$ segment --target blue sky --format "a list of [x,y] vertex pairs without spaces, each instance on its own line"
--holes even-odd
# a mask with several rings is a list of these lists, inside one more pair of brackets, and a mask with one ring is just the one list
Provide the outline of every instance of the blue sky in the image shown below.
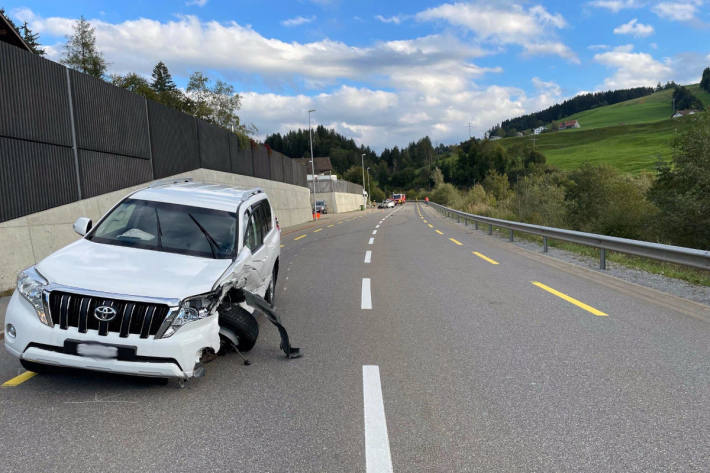
[[390,1],[386,2],[333,0],[243,1],[199,0],[135,2],[98,1],[0,0],[0,4],[17,21],[26,21],[40,34],[52,60],[59,58],[64,37],[81,14],[96,27],[98,45],[111,64],[109,73],[136,72],[148,76],[155,62],[164,60],[182,87],[190,73],[198,70],[232,83],[242,96],[242,121],[256,125],[259,137],[272,132],[307,125],[307,109],[315,108],[314,120],[379,150],[385,146],[404,145],[427,134],[436,142],[455,143],[467,137],[469,121],[478,137],[500,120],[534,111],[583,92],[654,84],[659,81],[697,82],[704,67],[710,65],[710,0],[468,1]]

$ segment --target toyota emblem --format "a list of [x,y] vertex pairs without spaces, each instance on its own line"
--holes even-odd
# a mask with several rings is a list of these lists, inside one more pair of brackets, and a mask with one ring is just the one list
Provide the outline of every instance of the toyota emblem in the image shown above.
[[101,322],[109,322],[115,318],[118,312],[112,307],[103,305],[102,306],[96,307],[94,311],[94,317]]

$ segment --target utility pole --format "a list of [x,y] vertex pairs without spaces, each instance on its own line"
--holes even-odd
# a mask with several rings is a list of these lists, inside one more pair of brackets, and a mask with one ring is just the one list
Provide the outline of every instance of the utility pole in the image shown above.
[[368,198],[368,202],[371,197],[370,191],[371,193],[370,182],[370,175],[369,173],[370,167],[367,167],[367,184]]
[[314,109],[308,110],[309,128],[309,132],[310,150],[311,160],[310,160],[312,168],[312,181],[313,195],[312,202],[313,200],[312,206],[312,210],[315,211],[315,192],[316,194],[315,180],[314,161],[312,140],[311,117],[311,113],[317,111]]
[[363,193],[363,197],[364,207],[362,208],[366,208],[367,204],[364,189],[365,191],[365,175],[364,158],[365,154],[364,152],[361,156],[362,177]]
[[472,130],[471,132],[472,126],[470,120],[468,123],[469,135],[469,139],[473,138],[472,137]]

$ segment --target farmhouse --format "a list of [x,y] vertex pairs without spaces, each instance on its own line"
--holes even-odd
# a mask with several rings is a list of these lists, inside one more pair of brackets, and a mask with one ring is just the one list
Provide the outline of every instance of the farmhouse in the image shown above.
[[542,126],[535,128],[533,131],[534,134],[537,135],[542,134],[540,133],[544,132],[545,128],[544,126]]
[[685,110],[680,110],[675,112],[672,116],[673,119],[680,118],[686,116],[693,115],[697,113],[697,110],[687,109]]
[[561,130],[575,128],[580,128],[581,126],[578,120],[570,120],[572,121],[561,122],[559,125],[558,129]]

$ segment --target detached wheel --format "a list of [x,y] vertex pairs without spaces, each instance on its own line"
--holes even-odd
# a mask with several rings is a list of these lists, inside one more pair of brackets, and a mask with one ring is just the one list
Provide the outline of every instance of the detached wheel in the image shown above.
[[259,332],[259,328],[258,323],[253,315],[238,305],[234,305],[219,312],[219,324],[223,325],[233,331],[238,338],[237,347],[240,352],[248,352],[253,348],[257,340]]
[[57,372],[57,368],[53,366],[38,363],[22,359],[21,358],[20,363],[27,371],[31,371],[40,374],[46,374],[53,373]]

